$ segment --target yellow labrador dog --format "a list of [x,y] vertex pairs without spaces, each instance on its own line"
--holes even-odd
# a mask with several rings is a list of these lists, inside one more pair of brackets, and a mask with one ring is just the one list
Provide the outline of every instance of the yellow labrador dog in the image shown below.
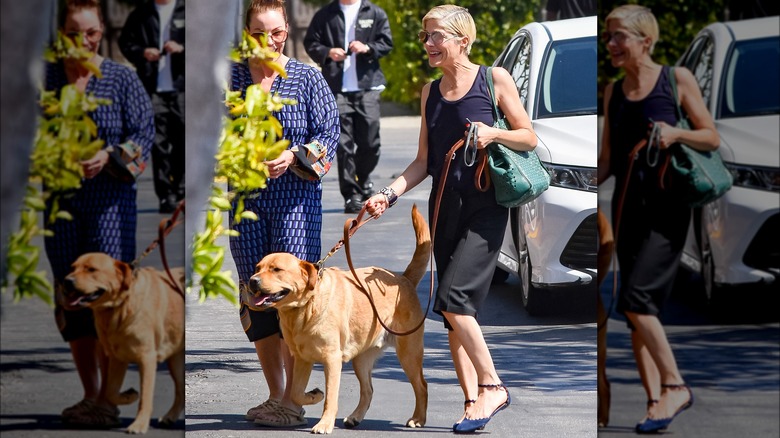
[[[118,405],[130,404],[138,400],[139,394],[133,390],[119,393],[129,363],[138,363],[141,385],[139,408],[135,420],[128,428],[127,433],[143,434],[148,431],[151,416],[157,363],[166,361],[175,385],[175,398],[172,407],[159,421],[162,426],[172,425],[184,410],[184,299],[177,291],[167,274],[151,268],[141,268],[133,271],[131,266],[102,253],[89,253],[81,256],[72,264],[72,270],[65,279],[66,299],[71,307],[88,307],[93,310],[98,338],[109,359],[106,381],[102,389],[108,402]],[[179,289],[183,291],[184,271],[180,268],[172,270]]]
[[[363,420],[373,397],[371,374],[375,361],[385,346],[394,345],[400,363],[413,388],[416,401],[413,415],[406,423],[406,427],[422,427],[426,422],[428,394],[422,368],[424,340],[422,327],[408,336],[393,336],[381,327],[365,294],[360,291],[350,272],[334,268],[323,269],[320,273],[314,264],[303,261],[288,253],[274,253],[263,258],[256,267],[256,272],[251,278],[244,299],[252,309],[278,308],[282,334],[295,359],[292,387],[292,400],[301,405],[317,404],[324,397],[320,391],[305,392],[313,364],[321,362],[324,366],[326,389],[323,415],[311,432],[320,434],[333,432],[337,412],[342,362],[351,361],[360,385],[360,399],[357,407],[344,421],[345,428],[353,428]],[[430,248],[430,233],[426,222],[415,206],[411,212],[416,238],[416,251],[402,276],[378,267],[368,267],[355,270],[371,293],[380,317],[394,331],[402,332],[414,328],[424,317],[416,292],[416,286],[426,272]]]

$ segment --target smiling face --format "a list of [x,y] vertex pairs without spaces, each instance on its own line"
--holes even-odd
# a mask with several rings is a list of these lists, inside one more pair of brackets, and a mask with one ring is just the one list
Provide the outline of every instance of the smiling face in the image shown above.
[[607,22],[607,29],[602,36],[602,40],[606,45],[610,58],[613,67],[625,67],[626,65],[635,64],[644,57],[649,57],[650,38],[639,35],[624,26],[620,19],[612,19]]
[[84,8],[77,10],[69,11],[66,16],[62,30],[65,34],[75,40],[80,37],[82,43],[85,48],[94,53],[98,51],[103,34],[103,25],[96,10],[91,8]]
[[463,58],[468,58],[465,49],[467,46],[467,37],[454,34],[441,25],[440,21],[436,19],[431,19],[426,22],[423,37],[425,41],[423,44],[429,59],[429,65],[432,67],[440,67],[451,64]]
[[284,48],[288,33],[288,25],[282,11],[275,9],[268,9],[264,11],[252,14],[248,22],[247,32],[257,39],[265,37],[269,48],[281,54]]

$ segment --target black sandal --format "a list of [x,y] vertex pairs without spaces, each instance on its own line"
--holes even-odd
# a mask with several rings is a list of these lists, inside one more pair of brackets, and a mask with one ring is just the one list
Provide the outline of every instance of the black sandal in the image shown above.
[[456,433],[471,433],[477,430],[482,430],[491,419],[500,411],[508,407],[511,403],[511,397],[508,390],[502,382],[497,384],[478,384],[478,387],[483,388],[494,388],[503,389],[507,395],[507,400],[496,408],[488,417],[479,419],[470,419],[466,418],[459,423],[456,423],[453,427],[453,431]]
[[688,385],[684,384],[661,384],[662,389],[679,389],[683,388],[689,392],[689,400],[678,408],[672,416],[668,418],[656,419],[648,418],[636,425],[635,431],[638,433],[655,433],[659,431],[664,430],[668,427],[676,416],[685,410],[691,407],[694,401],[694,396]]

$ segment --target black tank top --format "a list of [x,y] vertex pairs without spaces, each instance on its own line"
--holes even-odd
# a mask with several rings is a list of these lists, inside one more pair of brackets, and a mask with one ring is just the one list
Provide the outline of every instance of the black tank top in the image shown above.
[[[492,101],[488,93],[485,73],[488,69],[484,66],[480,66],[476,78],[469,91],[461,98],[455,101],[449,101],[443,98],[439,88],[441,80],[437,80],[432,83],[426,103],[425,113],[428,133],[428,162],[427,171],[433,178],[433,185],[434,191],[437,187],[446,154],[457,141],[463,137],[466,130],[467,118],[473,122],[482,122],[491,127],[494,122]],[[474,180],[476,166],[469,167],[464,164],[463,155],[463,148],[457,152],[449,170],[447,185],[458,192],[469,192],[476,191]]]
[[[651,92],[644,99],[637,101],[632,101],[626,98],[622,88],[623,80],[616,81],[608,108],[610,136],[610,169],[616,177],[617,188],[622,186],[626,176],[628,164],[628,154],[641,139],[648,137],[650,124],[654,121],[662,121],[674,127],[678,120],[676,112],[676,104],[668,77],[671,68],[664,65],[657,81]],[[633,174],[631,185],[640,184],[645,194],[658,191],[657,171],[660,166],[650,167],[647,162],[647,147],[640,152],[638,159],[634,163]],[[663,160],[662,154],[658,159]]]

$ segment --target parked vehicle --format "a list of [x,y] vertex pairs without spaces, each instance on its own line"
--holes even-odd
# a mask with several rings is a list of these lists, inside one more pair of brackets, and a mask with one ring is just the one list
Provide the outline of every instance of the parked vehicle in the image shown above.
[[700,31],[678,62],[693,72],[699,84],[706,104],[713,117],[721,140],[719,151],[734,180],[734,185],[722,198],[695,211],[682,263],[701,274],[708,297],[729,287],[776,284],[780,275],[780,248],[777,237],[780,223],[780,16],[763,18],[710,24]]
[[551,290],[566,287],[578,287],[596,293],[597,228],[596,223],[597,199],[596,167],[597,159],[597,20],[594,16],[559,21],[530,23],[517,31],[493,65],[505,68],[511,73],[539,140],[535,151],[552,174],[551,187],[535,200],[510,211],[510,216],[494,280],[504,280],[509,273],[516,273],[520,279],[523,304],[530,313],[548,313],[557,305],[545,299]]

